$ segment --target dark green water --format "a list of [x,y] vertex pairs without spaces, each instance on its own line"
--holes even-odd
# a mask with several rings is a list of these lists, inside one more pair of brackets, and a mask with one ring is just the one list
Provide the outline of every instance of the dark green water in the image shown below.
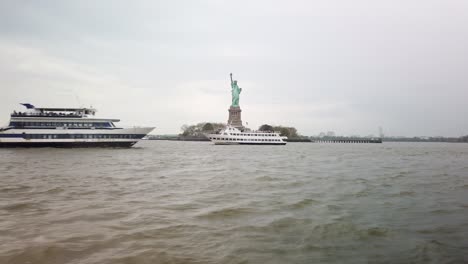
[[468,144],[414,143],[342,144],[291,143],[286,146],[217,146],[204,142],[143,141],[132,149],[0,149],[0,263],[310,263],[468,263]]

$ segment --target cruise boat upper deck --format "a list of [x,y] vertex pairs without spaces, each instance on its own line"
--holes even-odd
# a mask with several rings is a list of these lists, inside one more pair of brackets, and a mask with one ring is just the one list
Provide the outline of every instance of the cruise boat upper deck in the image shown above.
[[11,117],[47,117],[68,118],[80,118],[93,116],[96,114],[97,110],[93,108],[36,108],[30,104],[21,104],[28,109],[24,112],[18,112],[14,111],[11,115]]

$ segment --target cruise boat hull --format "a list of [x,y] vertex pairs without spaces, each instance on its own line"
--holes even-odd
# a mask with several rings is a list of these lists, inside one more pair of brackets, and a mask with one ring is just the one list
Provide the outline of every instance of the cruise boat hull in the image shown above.
[[284,143],[239,143],[239,145],[274,145],[279,146],[286,145],[285,141]]
[[155,128],[149,127],[147,128],[123,128],[103,130],[85,129],[8,129],[0,132],[0,147],[4,148],[33,147],[57,147],[66,148],[89,147],[131,147],[153,130]]
[[214,142],[215,145],[274,145],[279,146],[286,145],[286,142],[280,143],[259,143],[237,142]]
[[48,148],[46,147],[55,148],[129,148],[138,142],[136,141],[134,142],[36,142],[8,143],[4,143],[0,142],[0,148]]

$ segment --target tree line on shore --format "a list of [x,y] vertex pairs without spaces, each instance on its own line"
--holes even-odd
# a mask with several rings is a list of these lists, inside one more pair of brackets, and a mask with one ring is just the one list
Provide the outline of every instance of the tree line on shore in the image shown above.
[[[226,126],[224,123],[208,122],[203,122],[193,125],[183,125],[181,128],[182,133],[179,135],[185,137],[202,137],[206,134],[218,131],[222,129]],[[299,138],[301,137],[296,128],[292,127],[280,126],[272,126],[267,124],[263,124],[265,125],[260,126],[258,130],[268,132],[278,132],[281,136],[285,136],[289,138]]]
[[[226,124],[222,123],[212,122],[201,122],[194,125],[183,125],[181,128],[182,133],[178,136],[188,138],[204,138],[206,134],[215,132],[221,130],[225,128]],[[259,131],[278,132],[281,136],[285,136],[289,139],[297,139],[310,138],[313,140],[318,138],[316,137],[305,137],[299,134],[295,127],[288,127],[279,125],[275,126],[264,124],[258,128]],[[409,138],[398,138],[386,137],[382,140],[388,142],[394,141],[401,142],[468,142],[468,135],[463,137],[453,138],[436,137],[426,138],[421,138],[417,137]],[[335,138],[348,138],[346,137],[332,137]]]

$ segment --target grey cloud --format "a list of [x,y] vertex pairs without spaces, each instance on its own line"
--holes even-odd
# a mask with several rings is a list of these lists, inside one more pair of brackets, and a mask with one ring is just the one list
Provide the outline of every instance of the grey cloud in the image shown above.
[[296,126],[304,135],[332,129],[341,134],[374,134],[378,126],[383,126],[388,135],[468,135],[468,121],[459,117],[468,115],[464,102],[468,96],[466,69],[468,65],[468,18],[465,14],[468,3],[463,1],[373,1],[369,0],[347,1],[322,1],[133,1],[5,1],[0,4],[0,79],[4,96],[0,98],[1,121],[6,122],[9,110],[22,100],[54,105],[77,104],[76,93],[83,104],[94,104],[104,115],[121,117],[128,124],[147,124],[159,126],[157,133],[177,133],[182,124],[207,120],[225,122],[230,99],[228,75],[232,71],[244,90],[241,97],[244,118],[256,126],[268,121]]

